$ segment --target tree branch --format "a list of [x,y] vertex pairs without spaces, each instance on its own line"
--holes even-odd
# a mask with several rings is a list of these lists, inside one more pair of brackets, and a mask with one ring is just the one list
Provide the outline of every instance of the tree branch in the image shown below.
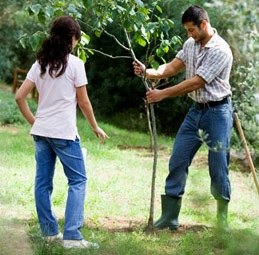
[[[111,34],[107,31],[103,29],[102,31],[107,35],[110,37],[112,37],[116,42],[116,43],[124,49],[128,51],[130,51],[130,49],[128,48],[119,41],[115,35]],[[87,23],[80,19],[80,23],[81,22],[87,26],[92,30],[94,30],[92,26],[91,26]]]
[[[137,59],[133,50],[131,44],[128,34],[125,28],[124,29],[124,30],[127,42],[129,46],[129,50],[131,54],[134,61],[138,60]],[[141,77],[144,85],[147,91],[149,91],[149,87],[147,82],[144,76],[144,74],[142,74]]]
[[111,34],[105,30],[103,30],[104,33],[110,37],[111,37],[124,49],[128,51],[130,51],[130,48],[127,47],[120,42],[117,38],[117,37]]
[[129,56],[113,56],[101,51],[96,49],[84,48],[84,49],[99,53],[100,54],[110,58],[115,59],[124,58],[131,59],[131,57]]

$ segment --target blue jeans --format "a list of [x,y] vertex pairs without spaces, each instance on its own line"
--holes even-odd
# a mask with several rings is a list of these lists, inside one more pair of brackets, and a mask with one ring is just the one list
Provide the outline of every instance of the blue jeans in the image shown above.
[[68,180],[68,192],[65,215],[64,233],[62,237],[66,240],[72,239],[77,240],[83,239],[80,229],[83,225],[84,219],[84,205],[86,189],[86,182],[87,180],[85,166],[79,139],[78,138],[74,141],[70,140],[47,138],[46,137],[34,136],[35,148],[36,169],[35,186],[35,198],[37,214],[43,236],[54,235],[58,234],[59,232],[58,222],[56,217],[52,210],[51,196],[53,189],[53,181],[56,159],[58,156],[63,166],[64,172]]
[[[230,140],[233,123],[233,111],[230,103],[226,103],[202,110],[196,109],[194,105],[190,108],[176,136],[171,157],[169,163],[169,173],[166,179],[165,190],[166,195],[178,198],[182,197],[184,193],[188,173],[188,169],[196,153],[202,144],[201,138],[197,132],[200,128],[207,136],[207,143],[209,148],[208,153],[209,172],[211,181],[210,187],[212,196],[217,200],[221,199],[229,201],[231,191],[229,178],[228,174],[229,158]],[[215,147],[220,147],[214,151]]]

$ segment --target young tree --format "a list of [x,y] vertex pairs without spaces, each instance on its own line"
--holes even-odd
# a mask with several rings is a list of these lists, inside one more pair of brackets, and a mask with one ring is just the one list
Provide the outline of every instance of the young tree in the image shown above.
[[[117,45],[125,51],[125,55],[121,56],[113,56],[111,52],[106,52],[90,47],[90,42],[91,38],[90,33],[83,32],[79,43],[76,52],[78,56],[85,61],[89,57],[95,53],[99,53],[111,58],[131,58],[133,61],[137,59],[133,48],[139,45],[145,48],[146,52],[143,61],[154,68],[159,66],[159,61],[165,61],[164,56],[182,40],[177,36],[169,37],[169,30],[174,27],[174,22],[166,17],[163,17],[163,13],[162,9],[159,5],[159,0],[155,1],[129,0],[103,0],[99,1],[87,0],[62,1],[51,0],[47,5],[43,3],[32,4],[28,6],[29,13],[37,15],[40,23],[45,23],[57,16],[68,14],[72,15],[79,20],[83,27],[92,32],[99,38],[104,34],[113,38]],[[154,204],[156,171],[157,159],[157,138],[156,123],[154,110],[154,106],[152,103],[149,107],[151,114],[151,123],[153,139],[153,149],[154,153],[151,192],[150,211],[147,230],[153,230],[153,224]],[[38,48],[45,36],[43,31],[38,31],[29,38],[25,37],[21,39],[21,43],[25,46],[30,46],[34,51]],[[152,89],[160,83],[156,81],[155,85],[145,78],[145,73],[142,76],[142,82],[147,90]],[[110,26],[118,26],[118,31],[125,36],[119,37],[109,31]]]

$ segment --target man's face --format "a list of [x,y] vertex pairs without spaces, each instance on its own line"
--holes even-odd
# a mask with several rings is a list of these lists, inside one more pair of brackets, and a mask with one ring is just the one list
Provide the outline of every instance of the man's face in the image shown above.
[[192,37],[195,41],[196,42],[201,42],[206,37],[204,28],[204,24],[202,22],[200,26],[194,25],[193,22],[186,22],[185,24],[184,22],[184,27],[186,30],[188,34],[188,37]]

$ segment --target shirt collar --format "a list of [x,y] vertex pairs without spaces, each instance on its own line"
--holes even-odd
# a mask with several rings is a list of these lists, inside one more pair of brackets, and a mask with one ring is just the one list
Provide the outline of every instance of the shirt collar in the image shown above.
[[208,41],[204,47],[205,48],[211,48],[216,46],[217,44],[218,38],[218,34],[216,29],[214,27],[213,29],[214,33],[210,40]]

